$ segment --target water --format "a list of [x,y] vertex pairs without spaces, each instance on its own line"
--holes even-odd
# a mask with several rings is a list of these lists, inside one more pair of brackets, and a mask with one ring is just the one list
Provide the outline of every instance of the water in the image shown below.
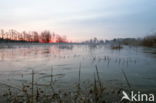
[[127,87],[127,82],[122,72],[122,70],[124,71],[132,88],[146,89],[151,90],[156,89],[156,49],[153,49],[141,47],[130,47],[126,46],[120,50],[112,50],[109,46],[103,45],[97,45],[99,46],[91,45],[93,46],[85,45],[69,45],[65,44],[59,45],[55,44],[17,44],[19,45],[14,44],[10,44],[10,45],[6,47],[0,48],[0,86],[5,84],[10,85],[16,87],[20,87],[22,83],[28,84],[31,83],[32,69],[35,73],[35,79],[36,85],[42,86],[46,86],[50,81],[51,70],[52,72],[54,81],[57,88],[67,88],[71,89],[78,82],[79,74],[79,68],[81,64],[81,70],[80,77],[81,81],[84,86],[90,83],[93,83],[94,79],[94,75],[96,72],[95,66],[97,65],[99,73],[100,78],[102,82],[105,86],[112,87]]

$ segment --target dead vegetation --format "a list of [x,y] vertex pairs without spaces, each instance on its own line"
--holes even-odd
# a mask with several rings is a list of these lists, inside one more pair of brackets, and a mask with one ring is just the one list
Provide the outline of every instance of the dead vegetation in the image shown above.
[[[87,88],[82,87],[81,84],[81,63],[79,64],[78,81],[75,88],[72,90],[71,91],[59,90],[55,87],[55,83],[53,79],[53,66],[51,69],[50,83],[49,84],[46,88],[41,88],[37,85],[37,81],[35,81],[35,73],[32,69],[32,79],[30,84],[22,84],[22,88],[19,89],[13,88],[8,87],[8,91],[2,96],[7,99],[3,102],[10,103],[108,103],[114,100],[114,101],[118,101],[120,102],[119,98],[120,96],[121,88],[116,89],[108,89],[105,87],[104,86],[100,78],[100,77],[97,64],[96,66],[95,64],[95,71],[93,79],[94,82],[90,84],[89,83]],[[110,98],[113,97],[114,95],[114,98]]]

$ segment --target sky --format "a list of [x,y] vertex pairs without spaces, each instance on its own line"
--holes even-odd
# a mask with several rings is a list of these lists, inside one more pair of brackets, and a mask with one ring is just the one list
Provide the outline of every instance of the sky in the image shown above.
[[22,30],[31,31],[38,31],[49,30],[53,32],[57,33],[61,35],[66,35],[67,38],[72,41],[81,41],[96,37],[100,39],[111,39],[115,38],[136,37],[142,37],[148,35],[153,32],[156,32],[156,0],[0,0],[0,29],[8,30],[9,29],[14,29],[18,31],[24,31]]

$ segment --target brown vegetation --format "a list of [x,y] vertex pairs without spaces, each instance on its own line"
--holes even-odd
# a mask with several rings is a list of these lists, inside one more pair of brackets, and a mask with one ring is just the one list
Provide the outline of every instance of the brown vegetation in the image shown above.
[[152,34],[154,35],[147,36],[144,38],[142,44],[145,46],[152,47],[156,47],[156,33]]

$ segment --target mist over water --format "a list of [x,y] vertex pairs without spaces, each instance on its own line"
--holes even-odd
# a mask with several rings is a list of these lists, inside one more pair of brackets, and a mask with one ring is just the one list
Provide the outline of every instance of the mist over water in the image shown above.
[[12,44],[7,47],[0,48],[0,81],[9,84],[7,85],[19,86],[23,83],[29,83],[31,80],[31,74],[33,69],[35,73],[35,79],[39,85],[45,86],[50,80],[51,69],[53,69],[54,80],[56,80],[56,84],[58,88],[62,88],[71,87],[78,81],[79,74],[79,66],[81,63],[81,76],[82,86],[86,86],[87,83],[92,83],[94,74],[96,71],[95,67],[98,66],[99,75],[102,82],[105,86],[116,87],[127,87],[127,84],[123,74],[122,75],[122,70],[125,72],[132,88],[146,89],[150,90],[155,88],[156,84],[156,74],[155,76],[156,71],[155,66],[156,68],[156,59],[155,48],[152,49],[143,47],[130,47],[126,46],[120,50],[113,50],[106,45],[99,45],[95,46],[91,45],[57,44],[47,44],[17,45]]

